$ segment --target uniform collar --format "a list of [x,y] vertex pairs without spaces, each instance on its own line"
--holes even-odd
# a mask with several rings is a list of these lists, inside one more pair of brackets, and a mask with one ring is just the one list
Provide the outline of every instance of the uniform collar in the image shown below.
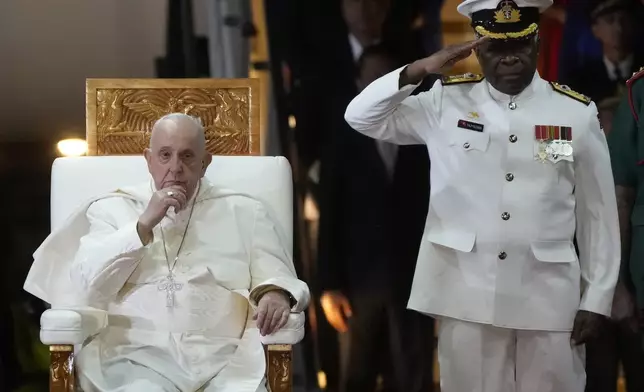
[[[634,56],[631,54],[626,58],[622,61],[617,64],[613,63],[607,58],[604,55],[603,62],[605,66],[608,73],[608,77],[613,81],[622,81],[628,79],[631,75]],[[616,72],[618,68],[620,72]]]
[[496,89],[486,80],[485,84],[490,95],[495,101],[502,103],[515,102],[519,102],[524,101],[528,99],[541,89],[543,88],[543,83],[541,83],[542,80],[538,72],[535,72],[532,82],[520,93],[516,96],[512,96],[501,92]]

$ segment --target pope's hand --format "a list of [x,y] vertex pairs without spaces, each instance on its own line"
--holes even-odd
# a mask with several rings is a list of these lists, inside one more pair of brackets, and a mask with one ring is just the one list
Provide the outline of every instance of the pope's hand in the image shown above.
[[170,207],[174,207],[175,211],[181,211],[185,206],[187,201],[186,190],[180,186],[174,186],[162,189],[154,193],[151,198],[146,209],[141,215],[138,222],[142,232],[151,231],[164,217]]
[[585,344],[594,339],[599,335],[602,325],[606,318],[602,315],[583,310],[579,310],[577,313],[575,318],[571,335],[571,340],[574,345],[580,345]]
[[269,335],[278,331],[285,325],[288,320],[290,313],[290,302],[288,296],[282,290],[268,291],[260,299],[253,319],[257,320],[257,326],[259,329],[262,336]]
[[402,86],[412,84],[414,85],[419,83],[426,77],[432,74],[442,74],[450,70],[456,63],[469,57],[474,49],[489,39],[487,36],[461,44],[448,46],[428,57],[416,61],[410,64],[405,70],[401,76],[400,83]]
[[327,320],[336,331],[343,333],[348,330],[347,319],[352,316],[352,310],[349,302],[345,295],[338,291],[325,291],[321,297],[321,305],[324,313]]

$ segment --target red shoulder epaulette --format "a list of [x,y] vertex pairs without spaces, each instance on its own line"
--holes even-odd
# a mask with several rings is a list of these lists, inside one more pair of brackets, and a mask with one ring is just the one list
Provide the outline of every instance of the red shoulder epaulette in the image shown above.
[[644,66],[638,72],[634,73],[632,77],[627,81],[626,85],[627,85],[629,105],[631,109],[633,115],[636,121],[639,121],[637,111],[634,106],[632,88],[636,81],[640,79],[644,78]]

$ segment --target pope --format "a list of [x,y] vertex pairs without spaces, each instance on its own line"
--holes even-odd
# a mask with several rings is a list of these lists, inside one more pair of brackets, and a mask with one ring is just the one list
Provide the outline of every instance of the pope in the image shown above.
[[[211,159],[205,148],[204,128],[199,120],[182,113],[173,113],[160,118],[153,127],[149,148],[145,152],[151,179],[139,185],[125,186],[82,205],[63,226],[52,233],[35,254],[35,259],[24,288],[47,302],[60,306],[69,304],[106,310],[109,316],[108,326],[83,347],[77,358],[80,384],[85,392],[133,391],[168,392],[264,392],[265,355],[259,336],[274,333],[284,326],[290,313],[304,310],[310,298],[306,283],[297,279],[290,254],[279,227],[264,204],[248,195],[213,185],[204,176]],[[69,261],[71,280],[70,295],[57,294],[56,289],[44,290],[54,260]]]

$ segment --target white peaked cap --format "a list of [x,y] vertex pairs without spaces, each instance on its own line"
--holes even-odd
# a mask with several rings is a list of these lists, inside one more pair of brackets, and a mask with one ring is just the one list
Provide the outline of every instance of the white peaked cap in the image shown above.
[[[469,18],[474,13],[481,10],[490,10],[497,9],[498,5],[504,0],[465,0],[460,4],[458,5],[457,10],[459,13]],[[540,12],[543,12],[553,4],[553,0],[513,0],[519,8],[530,8],[528,7],[538,8]]]

